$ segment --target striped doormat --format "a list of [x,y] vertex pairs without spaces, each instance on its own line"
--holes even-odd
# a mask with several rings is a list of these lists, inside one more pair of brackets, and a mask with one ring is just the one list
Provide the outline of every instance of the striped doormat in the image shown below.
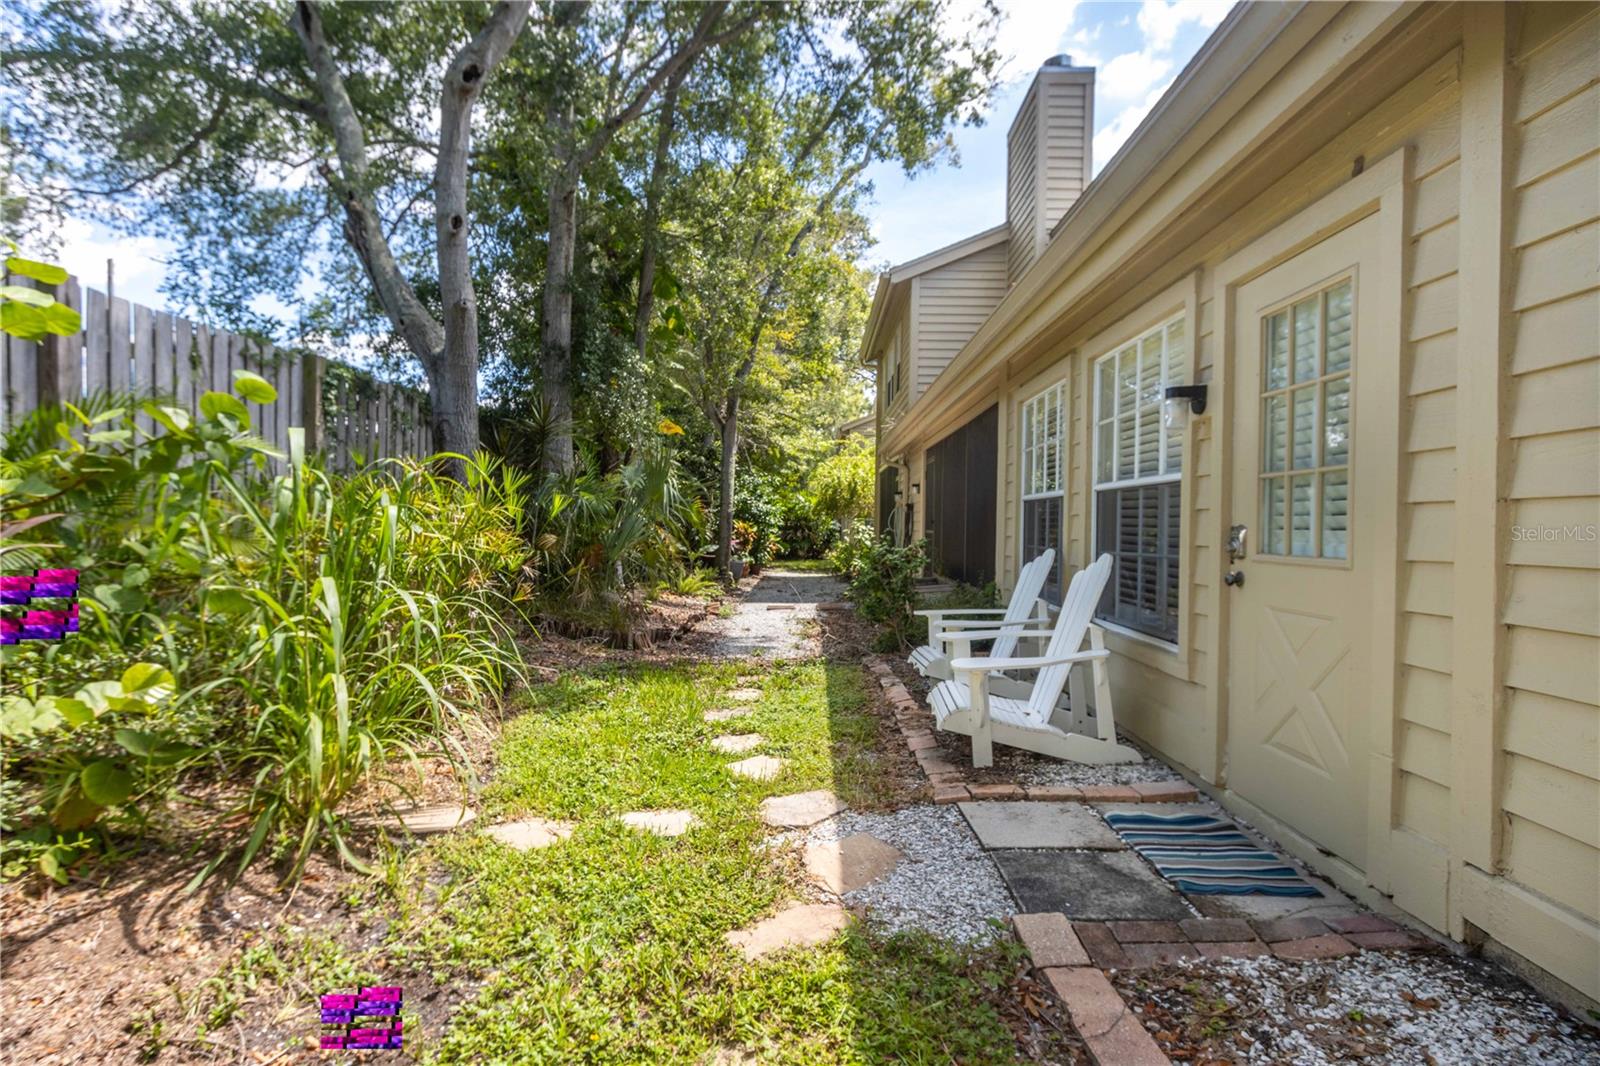
[[1317,896],[1322,894],[1272,851],[1263,850],[1229,821],[1202,814],[1167,815],[1113,812],[1104,817],[1119,836],[1181,891],[1190,894]]

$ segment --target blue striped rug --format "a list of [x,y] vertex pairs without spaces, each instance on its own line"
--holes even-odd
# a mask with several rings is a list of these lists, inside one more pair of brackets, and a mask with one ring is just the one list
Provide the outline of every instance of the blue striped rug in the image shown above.
[[1255,894],[1314,897],[1322,894],[1272,851],[1263,850],[1229,821],[1200,814],[1167,815],[1113,812],[1104,817],[1121,838],[1185,894]]

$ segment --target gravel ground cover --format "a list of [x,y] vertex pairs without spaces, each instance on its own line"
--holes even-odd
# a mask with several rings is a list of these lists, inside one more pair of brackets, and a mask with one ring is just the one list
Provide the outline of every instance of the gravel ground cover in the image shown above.
[[800,844],[836,840],[863,831],[900,849],[906,857],[886,878],[841,897],[846,905],[860,905],[891,931],[916,928],[957,941],[988,941],[1005,934],[1003,924],[1017,909],[990,857],[984,852],[956,807],[920,805],[885,814],[844,813],[807,830],[784,834],[782,838]]
[[1093,765],[1053,759],[1037,755],[1017,760],[1015,778],[1017,783],[1027,786],[1052,786],[1118,785],[1149,782],[1180,781],[1182,777],[1160,761],[1147,755],[1139,763],[1119,765]]
[[1117,972],[1113,982],[1174,1060],[1202,1063],[1274,1064],[1291,1062],[1303,1066],[1351,1062],[1438,1066],[1472,1064],[1564,1066],[1600,1062],[1600,1033],[1561,1015],[1520,982],[1489,964],[1440,953],[1365,953],[1334,960],[1293,962],[1272,958],[1180,962],[1167,968]]

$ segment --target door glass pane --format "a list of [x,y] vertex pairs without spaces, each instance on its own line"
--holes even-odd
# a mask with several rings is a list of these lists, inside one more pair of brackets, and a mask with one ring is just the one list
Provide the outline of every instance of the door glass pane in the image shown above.
[[1323,485],[1321,514],[1322,528],[1322,557],[1342,559],[1347,557],[1348,517],[1348,475],[1345,470],[1327,472],[1323,477]]
[[1314,297],[1295,305],[1293,311],[1294,319],[1293,378],[1296,383],[1312,380],[1318,376],[1318,299]]
[[1294,469],[1306,469],[1316,465],[1315,447],[1317,435],[1316,398],[1316,386],[1306,386],[1293,391],[1293,449],[1292,464]]
[[1263,441],[1263,470],[1271,472],[1286,470],[1288,445],[1287,397],[1281,394],[1267,397],[1264,402],[1265,418]]
[[1278,389],[1288,385],[1288,319],[1286,313],[1281,312],[1267,318],[1265,327],[1266,369],[1266,389]]
[[1291,554],[1298,556],[1310,556],[1315,554],[1314,537],[1314,507],[1312,489],[1315,475],[1296,475],[1291,482]]
[[1284,481],[1281,477],[1263,478],[1261,490],[1261,526],[1265,552],[1269,554],[1284,555],[1285,525]]
[[1325,385],[1323,465],[1334,466],[1348,463],[1350,400],[1350,380],[1347,376],[1328,381]]
[[1327,315],[1325,373],[1334,373],[1349,369],[1351,356],[1352,285],[1347,280],[1329,290],[1327,294]]

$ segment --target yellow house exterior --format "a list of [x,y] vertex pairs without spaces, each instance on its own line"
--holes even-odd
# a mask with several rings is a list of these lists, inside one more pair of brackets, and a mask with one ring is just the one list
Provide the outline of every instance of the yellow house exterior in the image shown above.
[[[1051,202],[1011,176],[1007,226],[884,275],[862,353],[880,371],[878,425],[881,523],[911,539],[925,532],[928,455],[994,407],[993,571],[1003,589],[1037,547],[1055,546],[1071,571],[1112,550],[1118,566],[1100,616],[1110,634],[1118,723],[1345,889],[1512,964],[1571,1002],[1600,1001],[1600,6],[1591,3],[1469,4],[1240,4],[1101,175]],[[1080,109],[1040,128],[1033,149],[1071,141],[1087,174],[1092,90]],[[1204,410],[1167,422],[1167,388],[1204,384]],[[1046,69],[1024,108],[1042,109],[1057,73]],[[942,309],[959,327],[919,345]],[[1012,168],[1036,166],[1012,144]],[[980,291],[947,284],[981,275]]]

